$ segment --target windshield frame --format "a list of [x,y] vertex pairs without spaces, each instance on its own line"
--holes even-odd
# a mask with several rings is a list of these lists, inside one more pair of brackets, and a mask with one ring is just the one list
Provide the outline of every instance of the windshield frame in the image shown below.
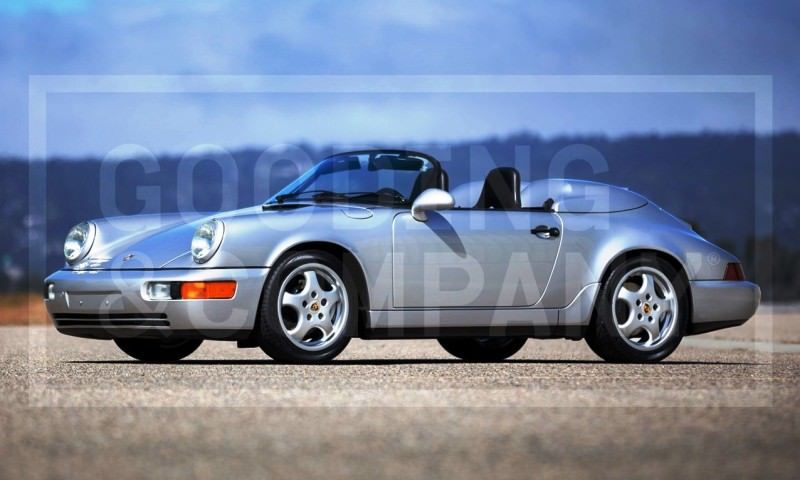
[[[266,200],[262,205],[271,205],[289,202],[300,202],[317,203],[321,201],[312,197],[295,199],[291,198],[292,193],[301,196],[306,192],[298,191],[305,185],[306,181],[323,162],[338,157],[368,155],[372,158],[383,154],[416,157],[426,160],[432,165],[431,169],[437,178],[441,177],[442,168],[440,162],[433,156],[420,152],[402,149],[365,149],[337,153],[324,157],[312,167],[304,172]],[[358,203],[403,208],[410,208],[415,198],[407,198],[407,205],[396,203],[384,203],[377,201],[368,201],[364,198],[355,198],[349,199],[337,196],[335,200],[328,196],[322,196],[332,203]],[[278,198],[286,195],[291,197],[284,199]],[[334,192],[346,195],[350,192]],[[365,192],[353,192],[361,194]]]

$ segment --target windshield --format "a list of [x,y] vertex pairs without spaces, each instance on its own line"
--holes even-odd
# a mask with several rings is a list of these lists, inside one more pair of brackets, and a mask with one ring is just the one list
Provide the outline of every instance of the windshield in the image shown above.
[[328,157],[270,198],[267,203],[282,203],[288,201],[339,201],[393,205],[409,205],[428,183],[427,178],[433,176],[434,164],[429,158],[404,152],[376,152],[341,154]]

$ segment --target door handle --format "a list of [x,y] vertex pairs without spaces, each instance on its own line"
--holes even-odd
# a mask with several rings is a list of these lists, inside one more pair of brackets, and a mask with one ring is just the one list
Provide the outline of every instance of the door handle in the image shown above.
[[531,233],[539,237],[539,238],[546,239],[555,238],[560,235],[560,230],[556,227],[549,227],[545,225],[540,225],[532,229],[531,228]]

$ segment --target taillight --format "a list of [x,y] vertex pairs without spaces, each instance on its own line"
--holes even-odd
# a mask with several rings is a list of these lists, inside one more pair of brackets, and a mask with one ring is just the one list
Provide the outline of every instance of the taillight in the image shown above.
[[744,272],[740,263],[728,263],[724,275],[723,280],[728,281],[741,281],[745,280]]

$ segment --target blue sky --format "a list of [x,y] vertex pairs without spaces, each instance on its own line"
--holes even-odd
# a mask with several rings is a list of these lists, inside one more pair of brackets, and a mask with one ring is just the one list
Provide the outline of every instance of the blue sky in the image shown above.
[[[406,0],[381,2],[356,0],[331,2],[291,1],[162,2],[146,1],[41,0],[0,2],[0,154],[27,155],[28,76],[39,74],[307,74],[326,75],[349,74],[558,74],[657,75],[690,74],[772,75],[774,82],[774,125],[777,130],[800,129],[800,63],[796,49],[800,39],[800,9],[795,2],[714,1],[491,2]],[[99,94],[51,95],[48,99],[48,154],[103,155],[120,144],[135,143],[156,152],[184,152],[198,144],[212,143],[228,148],[308,140],[317,143],[366,143],[447,141],[505,134],[526,130],[545,135],[599,133],[617,136],[629,133],[753,129],[753,97],[741,94],[625,94],[383,95]]]

